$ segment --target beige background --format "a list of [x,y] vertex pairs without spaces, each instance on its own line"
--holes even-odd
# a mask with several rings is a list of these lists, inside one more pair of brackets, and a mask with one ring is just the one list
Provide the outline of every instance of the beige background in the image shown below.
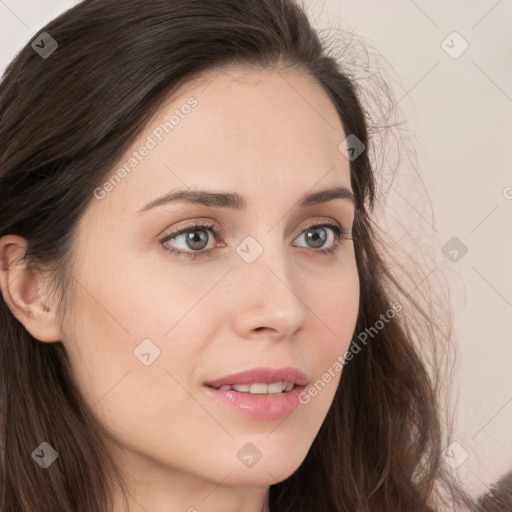
[[[414,138],[419,166],[432,203],[434,218],[431,229],[437,240],[436,250],[455,277],[451,289],[460,362],[455,389],[458,393],[457,427],[454,439],[459,445],[454,456],[460,463],[467,451],[468,457],[458,467],[459,477],[477,493],[512,467],[512,379],[511,374],[512,264],[511,214],[512,204],[511,144],[512,138],[512,34],[510,27],[512,8],[510,0],[469,1],[371,0],[304,0],[314,17],[314,23],[320,29],[338,26],[350,29],[364,38],[383,54],[392,67],[389,71],[398,81],[393,86]],[[36,35],[43,24],[76,2],[67,0],[0,0],[0,70],[4,68],[19,49]],[[469,249],[457,263],[444,257],[441,248],[455,236]],[[408,218],[422,220],[422,213],[411,204],[399,200],[392,207]],[[463,46],[465,40],[469,46],[459,57],[453,58]]]

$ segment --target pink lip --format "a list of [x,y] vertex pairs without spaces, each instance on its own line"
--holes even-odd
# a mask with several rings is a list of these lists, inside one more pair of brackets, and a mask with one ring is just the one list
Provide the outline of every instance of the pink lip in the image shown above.
[[250,370],[229,375],[207,383],[205,385],[212,387],[217,388],[223,385],[248,384],[255,383],[265,383],[269,384],[281,381],[288,382],[292,382],[298,385],[304,385],[308,383],[308,377],[301,371],[296,368],[289,367],[278,369],[274,369],[267,367],[259,367]]
[[203,385],[203,388],[207,394],[221,403],[233,408],[244,415],[256,419],[278,419],[291,413],[300,405],[299,396],[301,392],[305,389],[305,386],[296,386],[290,391],[277,394],[255,394],[240,392],[233,390],[221,390]]
[[[209,382],[203,387],[207,394],[221,403],[233,408],[242,414],[257,419],[276,419],[292,413],[300,404],[299,395],[304,390],[309,380],[305,374],[296,368],[290,368],[274,369],[264,367],[234,374]],[[246,392],[238,392],[234,390],[221,390],[216,388],[225,385],[260,383],[272,383],[281,381],[295,384],[292,390],[287,392],[267,394],[253,394]]]

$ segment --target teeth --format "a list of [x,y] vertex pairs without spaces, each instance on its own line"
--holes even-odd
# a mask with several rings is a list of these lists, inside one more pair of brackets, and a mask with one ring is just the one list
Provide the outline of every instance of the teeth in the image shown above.
[[[282,384],[284,383],[280,382],[276,382],[278,383],[272,383],[267,385],[267,393],[281,393],[283,389]],[[251,391],[252,393],[252,388]]]
[[250,385],[243,384],[241,385],[233,385],[232,387],[235,391],[244,392],[249,392],[250,390]]
[[229,385],[223,385],[218,388],[220,390],[230,390],[232,389],[239,392],[248,392],[254,394],[275,394],[289,391],[294,388],[294,383],[289,383],[278,381],[280,382],[272,383],[268,384],[264,383],[240,384],[231,386]]

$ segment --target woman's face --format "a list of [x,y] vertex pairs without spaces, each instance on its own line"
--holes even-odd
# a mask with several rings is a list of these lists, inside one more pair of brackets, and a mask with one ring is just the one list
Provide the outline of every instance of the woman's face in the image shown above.
[[[337,226],[351,232],[355,204],[345,196],[301,204],[307,195],[335,187],[351,190],[349,163],[338,147],[346,137],[332,102],[312,78],[288,72],[239,70],[211,73],[182,86],[157,115],[110,174],[110,184],[101,183],[79,225],[75,260],[71,273],[76,281],[71,314],[61,325],[63,340],[83,396],[121,450],[130,472],[139,483],[150,486],[161,476],[183,491],[185,476],[233,485],[269,485],[289,477],[303,461],[327,413],[340,380],[340,372],[332,369],[348,347],[356,325],[359,299],[359,283],[352,240],[342,235],[337,243]],[[331,368],[331,378],[306,405],[300,403],[293,391],[279,395],[230,390],[213,390],[206,385],[231,374],[264,367],[270,369],[297,368],[311,386]],[[185,195],[200,189],[206,194],[203,203],[181,200],[152,202],[181,190]],[[253,383],[294,382],[294,373],[262,374],[253,375]],[[252,386],[252,391],[277,391],[278,386]],[[188,232],[172,235],[187,226]]]

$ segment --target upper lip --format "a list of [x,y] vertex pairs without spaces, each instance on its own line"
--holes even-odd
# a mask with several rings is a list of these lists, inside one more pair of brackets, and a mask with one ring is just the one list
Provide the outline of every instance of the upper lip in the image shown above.
[[293,383],[297,385],[306,385],[309,380],[305,373],[296,368],[290,367],[275,369],[267,367],[259,367],[226,376],[220,378],[206,383],[207,386],[213,387],[217,388],[224,385],[248,384],[257,383],[271,383],[282,382]]

